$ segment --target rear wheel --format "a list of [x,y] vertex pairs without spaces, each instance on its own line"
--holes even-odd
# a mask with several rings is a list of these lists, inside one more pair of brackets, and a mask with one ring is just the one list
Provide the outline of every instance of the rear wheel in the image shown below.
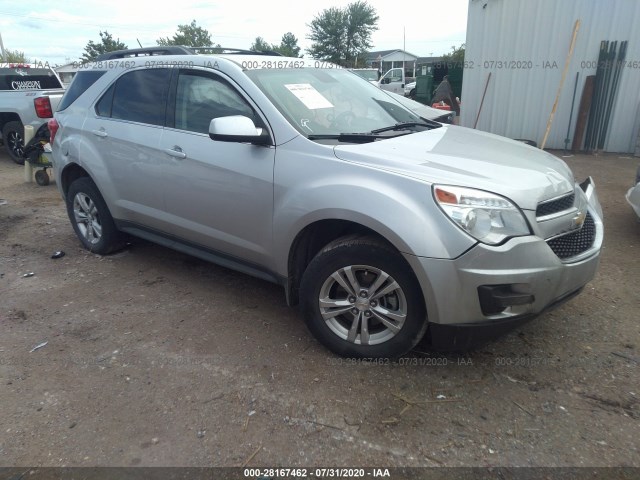
[[427,326],[425,305],[417,281],[403,258],[389,246],[370,237],[345,237],[330,244],[317,254],[304,273],[300,290],[302,307],[307,326],[320,342],[335,353],[348,357],[367,358],[388,358],[403,355],[413,348],[423,336]]
[[5,148],[9,155],[15,163],[22,165],[24,164],[23,151],[24,153],[24,127],[20,121],[7,122],[2,130],[3,141],[5,146]]
[[99,254],[107,254],[123,246],[122,236],[116,227],[112,217],[105,202],[93,181],[87,177],[82,177],[75,180],[69,188],[66,201],[67,205],[67,212],[75,232],[83,245],[86,249]]

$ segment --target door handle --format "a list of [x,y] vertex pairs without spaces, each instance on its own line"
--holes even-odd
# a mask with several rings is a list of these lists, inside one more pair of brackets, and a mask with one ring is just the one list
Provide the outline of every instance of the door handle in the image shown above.
[[166,154],[175,158],[180,159],[185,159],[187,155],[182,150],[179,146],[175,146],[172,148],[168,148],[164,150]]
[[108,133],[103,129],[99,129],[101,130],[92,130],[92,133],[97,136],[103,138],[108,136]]

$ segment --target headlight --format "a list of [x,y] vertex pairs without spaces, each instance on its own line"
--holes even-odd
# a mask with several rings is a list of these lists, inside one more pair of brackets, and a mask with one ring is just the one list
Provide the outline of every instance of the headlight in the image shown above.
[[492,245],[500,244],[510,237],[529,235],[531,233],[527,222],[520,210],[511,202],[505,198],[488,192],[469,188],[434,185],[433,190],[434,197],[439,206],[450,219],[467,233],[479,241]]

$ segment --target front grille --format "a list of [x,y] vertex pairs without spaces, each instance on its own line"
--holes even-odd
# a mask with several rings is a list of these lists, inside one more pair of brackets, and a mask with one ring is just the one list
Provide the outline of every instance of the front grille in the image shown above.
[[587,213],[584,224],[581,229],[547,241],[548,244],[554,253],[561,259],[566,259],[580,254],[592,247],[596,236],[596,230],[595,223],[591,215]]
[[562,197],[552,200],[540,203],[537,207],[536,212],[536,217],[542,217],[567,210],[571,208],[574,204],[575,200],[575,193],[571,193]]

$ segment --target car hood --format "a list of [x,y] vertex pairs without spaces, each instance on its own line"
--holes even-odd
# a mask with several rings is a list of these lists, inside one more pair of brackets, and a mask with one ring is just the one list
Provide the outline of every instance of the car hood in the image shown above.
[[575,182],[572,172],[562,160],[537,148],[499,136],[457,126],[445,126],[431,130],[359,145],[339,145],[334,148],[335,155],[342,160],[370,166],[417,178],[430,184],[436,183],[462,186],[481,189],[505,196],[514,201],[523,209],[535,210],[538,202],[573,191]]

